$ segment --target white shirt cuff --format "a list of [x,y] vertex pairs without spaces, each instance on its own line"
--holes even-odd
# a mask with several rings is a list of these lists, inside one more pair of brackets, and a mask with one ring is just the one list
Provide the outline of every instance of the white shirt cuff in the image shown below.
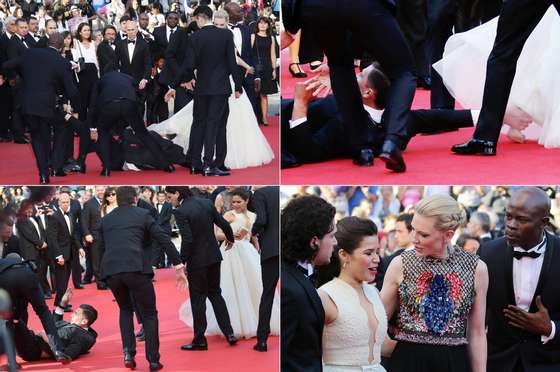
[[56,306],[54,311],[56,311],[54,312],[58,315],[62,315],[64,314],[64,310],[61,307],[57,306]]
[[61,258],[63,258],[63,255],[60,255],[54,258],[57,260]]
[[182,263],[181,264],[175,265],[174,264],[174,268],[177,270],[182,269],[186,266]]
[[471,111],[471,115],[473,120],[473,122],[475,125],[477,124],[480,113],[480,110],[469,110]]
[[549,341],[553,339],[554,339],[556,330],[554,321],[551,321],[551,334],[548,336],[546,336],[542,335],[541,338],[542,343],[545,344]]
[[295,120],[291,120],[289,121],[290,129],[293,129],[298,126],[306,122],[307,121],[307,117],[303,117]]

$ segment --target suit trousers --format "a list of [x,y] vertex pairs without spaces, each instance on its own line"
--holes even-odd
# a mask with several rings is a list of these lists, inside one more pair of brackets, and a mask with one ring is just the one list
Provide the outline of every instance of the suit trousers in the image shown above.
[[216,167],[221,167],[225,165],[225,160],[227,153],[227,123],[229,115],[229,101],[228,103],[223,111],[223,115],[219,125],[217,134],[216,143],[216,151],[215,160],[213,165]]
[[[50,147],[51,129],[52,121],[46,118],[33,115],[27,115],[26,120],[29,125],[31,133],[31,142],[35,157],[37,166],[40,174],[45,176],[49,174],[49,160],[51,152]],[[54,139],[51,164],[54,169],[62,168],[64,161],[63,157],[64,153],[64,141],[65,128],[59,121],[54,126]]]
[[192,92],[191,92],[180,86],[179,85],[176,89],[176,95],[174,103],[174,113],[176,113],[186,106],[193,98]]
[[217,139],[220,128],[224,128],[227,123],[223,123],[226,110],[229,110],[228,101],[229,95],[196,95],[194,99],[193,116],[193,123],[191,129],[191,136],[189,142],[189,146],[192,150],[190,160],[193,167],[201,167],[201,154],[204,145],[204,157],[203,166],[209,167],[214,165],[214,156]]
[[83,269],[80,263],[80,259],[79,254],[73,254],[71,261],[71,274],[73,285],[75,288],[81,285],[82,281],[82,275]]
[[259,307],[259,320],[257,330],[257,338],[259,342],[266,342],[267,338],[270,333],[270,322],[272,311],[274,296],[279,278],[279,257],[275,256],[267,259],[261,262],[263,290]]
[[497,141],[499,136],[516,69],[516,64],[526,41],[548,9],[553,4],[560,13],[560,0],[545,0],[536,2],[531,0],[509,0],[504,2],[498,22],[497,32],[493,48],[488,59],[486,76],[481,111],[473,137],[482,140]]
[[152,275],[138,272],[133,272],[129,273],[120,273],[112,276],[107,279],[107,283],[113,294],[118,304],[120,311],[119,321],[123,351],[129,352],[134,356],[136,353],[136,342],[134,332],[133,315],[134,309],[132,297],[142,314],[143,325],[146,337],[146,357],[149,362],[159,362],[160,357],[159,350],[159,342],[158,323],[155,291],[152,282]]
[[[406,133],[406,123],[416,88],[416,81],[413,58],[393,13],[388,4],[380,0],[358,0],[350,2],[337,0],[307,0],[303,3],[302,12],[303,22],[302,31],[313,32],[318,44],[327,55],[332,88],[344,123],[348,128],[348,143],[355,152],[367,147],[367,135],[368,115],[363,107],[361,95],[355,75],[354,60],[356,53],[352,46],[357,44],[379,61],[392,84],[388,95],[384,117],[387,128],[387,139],[401,145]],[[333,27],[333,23],[340,25],[340,27]]]
[[32,331],[28,329],[27,325],[23,322],[16,323],[13,323],[12,327],[15,347],[17,351],[17,355],[26,361],[33,361],[40,360],[43,351],[53,356],[52,351],[47,343],[39,336]]
[[225,336],[233,334],[233,330],[231,326],[229,315],[225,301],[221,294],[220,281],[220,261],[218,263],[192,271],[187,270],[187,275],[189,283],[189,289],[193,318],[193,323],[194,337],[193,342],[198,343],[207,342],[204,335],[207,327],[206,312],[206,297],[210,300],[220,329]]
[[51,292],[51,288],[48,281],[47,276],[49,262],[48,253],[43,250],[38,252],[38,256],[35,262],[37,267],[37,275],[39,279],[40,284],[44,293]]
[[69,280],[71,273],[72,267],[71,258],[70,260],[66,260],[62,266],[55,262],[54,267],[55,265],[55,273],[56,293],[54,301],[54,306],[58,306],[62,297],[67,289]]

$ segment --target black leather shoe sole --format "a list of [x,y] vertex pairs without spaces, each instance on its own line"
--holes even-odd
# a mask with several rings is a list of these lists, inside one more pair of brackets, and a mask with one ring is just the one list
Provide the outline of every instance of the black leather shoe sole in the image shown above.
[[125,360],[124,362],[124,366],[132,370],[136,368],[136,363],[134,359],[130,360]]
[[464,144],[460,145],[456,145],[451,148],[451,151],[459,155],[473,155],[492,156],[496,156],[496,146],[473,145]]
[[181,350],[192,351],[203,351],[208,350],[208,348],[207,344],[186,344],[188,345],[183,345],[181,346]]
[[406,164],[405,164],[403,159],[393,155],[387,153],[383,153],[380,155],[380,159],[385,162],[385,164],[386,168],[390,170],[398,173],[402,173],[406,171]]

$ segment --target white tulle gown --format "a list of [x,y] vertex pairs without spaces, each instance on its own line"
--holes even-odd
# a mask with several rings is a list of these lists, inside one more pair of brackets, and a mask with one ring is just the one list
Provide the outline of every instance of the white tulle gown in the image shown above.
[[[240,169],[270,163],[274,157],[273,151],[259,127],[250,102],[245,92],[238,100],[232,93],[229,99],[229,114],[227,124],[227,149],[225,165],[232,169]],[[193,100],[183,108],[168,119],[160,123],[151,125],[147,128],[156,132],[162,136],[175,135],[172,141],[183,148],[186,155],[188,147],[189,137],[193,119]]]
[[[235,241],[233,247],[226,251],[224,243],[220,248],[223,258],[221,265],[220,287],[227,307],[232,327],[236,337],[250,338],[256,336],[259,314],[259,306],[263,288],[261,274],[260,256],[250,240],[250,234],[247,234],[243,239]],[[250,232],[256,217],[254,213],[247,211],[247,215],[233,211],[229,211],[235,216],[235,220],[230,224],[234,233],[238,232],[245,228]],[[280,329],[280,308],[278,292],[275,293],[270,325],[271,335],[279,335]],[[211,303],[207,299],[206,304],[207,330],[205,335],[221,335]],[[188,298],[179,309],[179,317],[189,327],[193,326],[192,312],[190,300]]]
[[[534,139],[547,148],[560,147],[560,75],[557,71],[557,67],[560,63],[560,43],[558,39],[560,32],[560,17],[554,6],[551,6],[528,39],[518,60],[516,73],[508,103],[508,110],[516,106],[531,116],[533,123],[522,133],[529,139]],[[433,65],[443,79],[444,83],[450,92],[464,108],[477,109],[481,107],[486,71],[487,60],[495,39],[498,17],[486,23],[466,32],[453,35],[447,42],[442,60]]]

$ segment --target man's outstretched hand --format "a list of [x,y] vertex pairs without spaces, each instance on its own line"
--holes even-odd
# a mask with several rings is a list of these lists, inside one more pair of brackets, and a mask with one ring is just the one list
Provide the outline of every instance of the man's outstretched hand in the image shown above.
[[331,90],[330,70],[327,65],[322,65],[319,69],[316,76],[304,82],[305,89],[312,92],[313,97],[323,96],[323,97],[329,94]]
[[186,277],[184,268],[182,268],[176,270],[176,285],[180,292],[185,292],[188,287],[188,282]]
[[65,307],[69,304],[72,298],[73,294],[73,292],[72,288],[67,288],[67,289],[60,301],[60,307],[64,308]]

